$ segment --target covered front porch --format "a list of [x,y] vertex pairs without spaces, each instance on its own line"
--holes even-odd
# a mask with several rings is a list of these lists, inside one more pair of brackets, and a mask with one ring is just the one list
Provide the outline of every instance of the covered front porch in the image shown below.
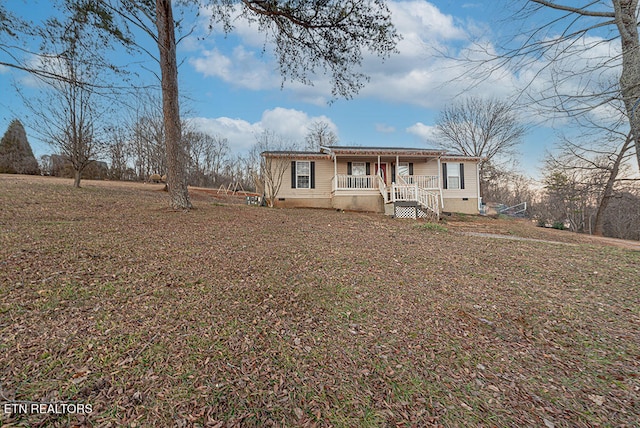
[[443,152],[431,150],[383,148],[378,149],[351,147],[342,147],[338,148],[322,148],[332,156],[334,171],[332,182],[332,198],[348,198],[353,204],[354,198],[374,197],[385,205],[400,201],[411,201],[439,215],[442,195],[442,181],[440,175],[440,158]]

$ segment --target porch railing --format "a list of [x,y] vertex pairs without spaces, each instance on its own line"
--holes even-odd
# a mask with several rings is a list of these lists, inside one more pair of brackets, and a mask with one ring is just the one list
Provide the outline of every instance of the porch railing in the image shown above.
[[379,189],[378,179],[378,175],[351,175],[337,174],[336,188],[337,190],[346,189]]
[[377,177],[379,190],[383,198],[385,204],[389,202],[389,197],[387,191],[386,183],[382,177],[378,175]]
[[399,184],[393,183],[391,193],[393,202],[398,201],[416,201],[423,208],[431,211],[439,217],[440,212],[439,207],[439,195],[436,193],[420,187],[416,184]]
[[417,184],[419,188],[428,189],[439,189],[439,181],[438,176],[416,175],[399,175],[400,180],[400,184]]

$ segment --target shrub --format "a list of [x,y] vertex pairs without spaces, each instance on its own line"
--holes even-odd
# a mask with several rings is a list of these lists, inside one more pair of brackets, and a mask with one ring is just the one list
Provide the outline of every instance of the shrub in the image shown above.
[[555,221],[552,226],[552,228],[560,230],[565,230],[565,227],[564,222],[559,221]]

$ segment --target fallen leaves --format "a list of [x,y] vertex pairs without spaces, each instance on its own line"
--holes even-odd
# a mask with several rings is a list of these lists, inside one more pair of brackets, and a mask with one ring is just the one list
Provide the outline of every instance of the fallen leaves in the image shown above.
[[[497,425],[560,426],[633,425],[640,408],[637,358],[638,304],[636,284],[640,274],[636,255],[616,249],[587,246],[566,247],[526,241],[488,243],[486,239],[450,233],[437,235],[406,222],[375,215],[314,210],[273,210],[229,204],[221,206],[206,194],[199,195],[197,209],[187,214],[166,211],[164,195],[136,184],[87,182],[79,192],[57,180],[39,178],[11,181],[0,175],[0,287],[0,391],[10,391],[15,400],[78,400],[95,405],[85,424],[97,426],[360,426],[431,426],[482,425],[485,419]],[[42,202],[37,205],[21,204],[27,189]],[[30,425],[33,419],[10,417],[7,421]],[[517,224],[516,231],[547,239]]]

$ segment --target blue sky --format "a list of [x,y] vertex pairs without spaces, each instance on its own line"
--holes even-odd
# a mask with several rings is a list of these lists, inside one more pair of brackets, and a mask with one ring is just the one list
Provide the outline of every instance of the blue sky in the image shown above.
[[[477,82],[455,58],[459,58],[471,39],[482,40],[490,49],[498,39],[516,31],[497,17],[506,17],[502,1],[389,1],[394,23],[404,39],[398,44],[399,53],[384,61],[366,54],[362,71],[372,79],[353,100],[337,100],[330,104],[330,83],[321,75],[314,78],[314,86],[286,82],[284,86],[268,47],[263,54],[264,38],[255,27],[243,21],[237,21],[235,31],[228,36],[216,30],[204,38],[200,38],[207,23],[205,9],[196,21],[194,10],[185,20],[196,27],[194,35],[185,39],[179,47],[181,93],[189,98],[188,107],[189,115],[200,130],[227,137],[236,153],[244,153],[255,141],[255,135],[266,129],[272,130],[291,140],[302,142],[310,124],[319,119],[330,124],[342,145],[359,145],[417,147],[432,146],[433,127],[440,109],[464,94],[508,99],[515,96],[543,66],[535,64],[517,74],[505,69]],[[520,168],[531,175],[538,175],[541,158],[567,123],[563,119],[541,120],[532,109],[517,112],[531,127],[520,150]],[[11,83],[30,86],[30,81],[24,74],[8,68],[0,68],[0,133],[4,131],[13,117],[23,118],[24,112],[21,99],[14,94]],[[157,71],[157,65],[146,56],[133,57],[120,53],[117,60],[139,71],[143,81],[155,83],[154,75],[140,66]],[[11,0],[7,6],[17,14],[35,19],[32,11],[37,10],[45,17],[50,11],[50,2]],[[53,152],[30,128],[35,125],[27,122],[27,131],[36,156]],[[544,88],[547,82],[543,72],[533,85]],[[446,58],[439,52],[448,52],[454,59]]]

